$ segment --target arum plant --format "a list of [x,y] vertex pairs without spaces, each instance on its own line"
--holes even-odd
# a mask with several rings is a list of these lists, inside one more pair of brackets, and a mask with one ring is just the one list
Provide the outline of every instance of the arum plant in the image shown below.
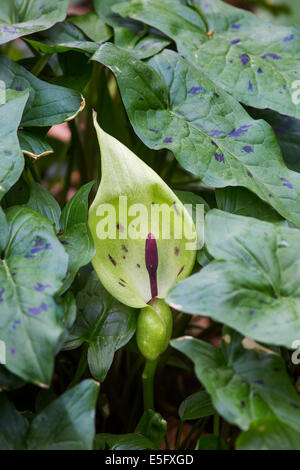
[[143,377],[144,389],[144,402],[146,408],[153,408],[153,379],[158,358],[165,350],[171,337],[173,320],[170,308],[163,300],[171,287],[191,273],[195,260],[197,236],[193,221],[188,211],[173,192],[157,174],[132,152],[117,140],[103,131],[98,124],[95,112],[94,122],[100,146],[102,175],[98,191],[89,211],[89,224],[94,240],[96,251],[92,262],[97,275],[104,286],[113,296],[126,305],[140,309],[137,324],[136,336],[137,344],[146,361]]

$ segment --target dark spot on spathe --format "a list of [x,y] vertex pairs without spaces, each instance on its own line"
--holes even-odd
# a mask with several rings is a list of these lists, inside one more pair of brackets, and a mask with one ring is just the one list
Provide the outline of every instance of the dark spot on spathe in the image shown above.
[[111,262],[115,267],[117,264],[114,258],[109,254],[108,253],[108,257]]

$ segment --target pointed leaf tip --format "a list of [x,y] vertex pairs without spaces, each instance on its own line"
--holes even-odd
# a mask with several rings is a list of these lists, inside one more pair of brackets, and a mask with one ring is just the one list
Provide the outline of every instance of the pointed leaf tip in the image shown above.
[[89,217],[89,224],[95,243],[96,253],[92,262],[99,278],[106,289],[116,298],[127,305],[137,308],[143,307],[152,299],[156,297],[163,298],[169,289],[179,280],[189,275],[195,260],[195,250],[188,249],[187,245],[194,238],[196,241],[196,232],[191,216],[177,197],[158,175],[132,152],[116,139],[102,130],[97,121],[97,114],[93,111],[93,119],[99,142],[101,153],[102,178],[95,198],[90,208]]

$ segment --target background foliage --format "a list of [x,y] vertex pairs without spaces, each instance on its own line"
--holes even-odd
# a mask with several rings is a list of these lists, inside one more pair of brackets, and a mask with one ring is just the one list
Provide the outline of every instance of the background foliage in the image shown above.
[[[0,256],[0,339],[6,343],[6,365],[0,365],[0,449],[143,449],[300,449],[299,366],[291,361],[293,342],[300,339],[300,174],[299,154],[300,140],[300,106],[292,98],[300,72],[299,0],[259,0],[224,3],[220,0],[100,0],[71,2],[67,0],[0,0]],[[204,203],[206,216],[205,247],[199,250],[193,274],[170,290],[166,299],[174,313],[173,339],[159,362],[155,385],[155,410],[143,410],[140,379],[144,363],[134,339],[137,311],[120,303],[103,288],[90,264],[95,249],[87,223],[88,206],[101,176],[99,152],[91,115],[95,109],[102,128],[126,145],[158,173],[184,203]]]

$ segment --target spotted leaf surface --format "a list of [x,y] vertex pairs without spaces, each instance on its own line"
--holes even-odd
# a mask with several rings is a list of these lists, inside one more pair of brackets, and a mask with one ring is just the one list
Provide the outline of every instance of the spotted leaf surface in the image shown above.
[[[66,52],[71,50],[85,52],[91,54],[96,51],[101,43],[101,41],[95,42],[91,40],[71,22],[63,22],[55,24],[52,28],[34,35],[29,38],[26,38],[26,41],[39,51],[49,54]],[[108,39],[105,35],[104,40]]]
[[[251,344],[247,339],[228,329],[224,329],[223,344],[221,350],[203,341],[193,338],[185,337],[170,341],[172,346],[186,355],[194,362],[196,375],[210,395],[215,408],[226,420],[244,430],[248,429],[252,424],[261,420],[264,424],[271,420],[277,425],[273,428],[274,438],[277,434],[278,447],[272,447],[279,449],[299,449],[300,428],[299,424],[300,412],[300,399],[292,385],[285,369],[285,363],[276,351],[259,349],[259,345]],[[264,430],[257,427],[255,432],[257,437],[256,446],[252,447],[250,443],[247,448],[256,449],[264,448],[263,440],[258,444],[259,436],[263,434]],[[279,436],[284,437],[279,444]]]
[[51,378],[56,345],[62,332],[62,328],[58,320],[59,312],[54,296],[60,288],[67,271],[68,257],[62,246],[57,239],[52,225],[48,220],[39,214],[27,208],[15,207],[7,211],[8,234],[4,243],[2,239],[1,249],[2,255],[0,266],[0,338],[6,343],[7,367],[13,373],[26,380],[37,384],[48,385]]
[[22,126],[50,126],[61,123],[67,120],[73,119],[84,106],[81,95],[74,90],[50,84],[37,78],[20,65],[3,56],[0,56],[0,79],[5,83],[6,87],[18,91],[21,98],[20,92],[29,89],[30,93],[21,122]]
[[101,130],[95,118],[95,124],[101,149],[102,179],[96,196],[90,208],[89,222],[96,249],[96,253],[92,263],[104,287],[116,298],[127,305],[138,308],[143,307],[154,297],[163,298],[172,285],[189,274],[194,264],[197,237],[192,219],[178,198],[153,170],[121,143]]
[[112,26],[114,31],[114,41],[116,45],[128,51],[131,55],[140,59],[144,59],[152,56],[156,54],[166,47],[170,43],[169,39],[165,37],[159,32],[153,29],[146,27],[139,22],[129,19],[125,20],[113,12],[113,8],[115,5],[124,3],[124,0],[94,0],[94,6],[97,13],[104,21]]
[[236,186],[244,186],[272,205],[282,216],[300,226],[300,177],[298,173],[288,170],[284,164],[280,149],[270,126],[263,120],[254,121],[236,100],[214,84],[190,63],[171,50],[166,50],[157,55],[146,64],[130,57],[130,55],[110,44],[104,44],[93,57],[113,71],[117,79],[125,106],[132,124],[137,134],[147,146],[156,150],[166,148],[172,151],[179,162],[185,169],[200,177],[203,183],[213,187]]
[[0,104],[0,200],[13,184],[17,181],[21,174],[24,166],[24,160],[17,136],[17,132],[22,116],[23,111],[29,96],[28,90],[26,90],[21,93],[11,90],[0,90],[1,97],[4,97],[5,102]]
[[47,29],[54,25],[56,22],[63,21],[66,15],[69,2],[69,0],[58,0],[54,2],[51,0],[8,0],[0,0],[0,45],[20,37],[28,35],[35,32]]
[[298,256],[300,244],[300,230],[260,221],[253,218],[238,216],[214,210],[206,216],[206,247],[215,260],[199,272],[176,286],[168,295],[167,301],[188,313],[205,315],[230,326],[250,337],[265,343],[281,345],[291,348],[293,341],[298,339],[300,323],[299,283],[298,283],[300,260]]
[[134,309],[122,304],[112,297],[102,286],[94,270],[90,276],[83,290],[78,293],[76,300],[78,313],[76,321],[68,337],[65,342],[65,349],[73,349],[79,346],[83,343],[87,343],[88,347],[87,356],[90,370],[94,378],[100,381],[104,380],[113,360],[115,352],[129,342],[135,331],[136,325],[136,313]]
[[237,100],[258,108],[270,108],[291,116],[300,117],[299,108],[293,98],[293,83],[300,74],[300,35],[299,28],[293,27],[277,26],[269,22],[261,20],[251,13],[228,5],[220,0],[197,0],[190,2],[192,6],[184,5],[181,0],[168,0],[163,3],[159,0],[152,0],[145,2],[141,0],[134,0],[129,3],[118,5],[113,9],[122,15],[142,21],[155,27],[176,41],[179,52],[189,59],[199,70],[204,71],[211,80],[234,96]]

